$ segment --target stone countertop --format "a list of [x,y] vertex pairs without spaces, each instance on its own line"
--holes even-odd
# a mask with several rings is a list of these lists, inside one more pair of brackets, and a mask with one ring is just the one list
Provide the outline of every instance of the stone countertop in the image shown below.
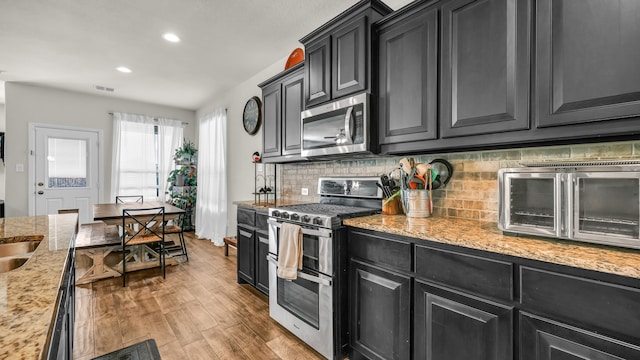
[[285,200],[278,199],[267,203],[256,204],[255,201],[235,201],[232,203],[238,206],[238,207],[249,208],[254,210],[263,212],[267,212],[269,208],[281,206],[294,205],[308,203],[308,202]]
[[40,359],[46,356],[45,347],[48,343],[50,328],[53,324],[57,306],[59,290],[61,286],[70,248],[77,224],[77,214],[64,214],[29,217],[20,217],[0,219],[0,243],[18,242],[28,240],[42,240],[29,259],[23,266],[8,272],[0,273],[0,359]]
[[344,224],[349,226],[458,246],[558,264],[640,279],[640,250],[629,249],[562,240],[513,236],[504,235],[497,227],[496,223],[450,218],[433,217],[425,218],[410,218],[403,215],[373,215],[344,220]]

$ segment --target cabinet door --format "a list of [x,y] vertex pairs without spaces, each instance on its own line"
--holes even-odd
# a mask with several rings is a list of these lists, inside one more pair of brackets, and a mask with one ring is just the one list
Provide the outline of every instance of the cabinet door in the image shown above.
[[466,295],[416,281],[415,286],[414,333],[414,358],[419,359],[442,360],[513,360],[512,332],[513,316],[513,308]]
[[300,72],[284,80],[282,84],[282,124],[283,128],[282,139],[282,155],[287,155],[300,154],[301,146],[301,113],[304,109],[304,97],[303,92],[304,74],[301,70]]
[[268,234],[259,232],[256,232],[257,239],[256,243],[257,247],[256,252],[256,288],[262,292],[267,295],[269,294],[269,273],[267,257],[269,248],[268,238]]
[[366,16],[361,16],[356,18],[336,29],[332,35],[332,55],[331,68],[333,81],[331,98],[337,98],[367,89],[366,76],[367,32],[367,20]]
[[410,324],[411,282],[409,277],[385,271],[377,267],[367,265],[358,261],[351,260],[350,265],[349,304],[350,312],[350,341],[352,348],[368,358],[375,359],[408,359],[410,355]]
[[539,127],[607,120],[640,115],[640,48],[637,43],[640,32],[640,2],[629,0],[589,0],[579,1],[557,0],[538,0],[536,10],[536,114]]
[[281,90],[280,83],[276,83],[263,89],[263,157],[277,156],[281,156]]
[[442,24],[441,129],[443,138],[524,129],[529,127],[528,105],[529,101],[530,54],[529,49],[530,20],[529,15],[531,5],[529,0],[454,0],[442,5]]
[[432,8],[412,16],[410,21],[400,21],[379,32],[379,124],[380,144],[399,143],[437,138],[437,50],[438,8]]
[[522,313],[520,317],[520,360],[603,360],[640,359],[640,347],[609,338],[600,334],[565,325],[561,323],[528,314]]
[[306,54],[305,61],[305,70],[307,82],[305,84],[305,106],[309,107],[329,100],[331,96],[330,91],[331,82],[330,61],[330,44],[331,38],[327,36],[305,47]]
[[237,262],[238,282],[243,283],[245,282],[251,284],[255,284],[255,232],[251,229],[238,226],[237,235],[237,240],[238,244],[237,249]]

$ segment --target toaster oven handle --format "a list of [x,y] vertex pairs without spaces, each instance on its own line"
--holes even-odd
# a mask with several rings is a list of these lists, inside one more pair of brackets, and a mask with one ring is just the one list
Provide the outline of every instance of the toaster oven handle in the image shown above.
[[354,140],[354,135],[356,135],[351,132],[354,130],[352,125],[353,121],[353,106],[350,106],[347,110],[345,117],[345,134],[347,141],[348,139],[348,144],[353,144]]
[[[297,277],[326,286],[331,286],[332,284],[330,280],[323,279],[319,277],[307,274],[300,271],[297,272]],[[272,254],[270,254],[266,256],[266,257],[268,261],[269,262],[277,266],[278,266],[278,262]]]

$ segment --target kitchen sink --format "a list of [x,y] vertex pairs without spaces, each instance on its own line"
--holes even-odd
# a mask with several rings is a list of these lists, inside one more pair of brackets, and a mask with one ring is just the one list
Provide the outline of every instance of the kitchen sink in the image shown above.
[[11,271],[25,264],[42,240],[29,240],[27,241],[7,243],[0,244],[0,273]]
[[40,243],[40,241],[23,241],[25,242],[20,242],[0,244],[0,257],[4,257],[13,256],[17,255],[30,253],[34,251]]
[[2,273],[10,271],[15,269],[25,264],[24,263],[30,258],[26,257],[2,257],[4,258],[0,258],[0,273]]

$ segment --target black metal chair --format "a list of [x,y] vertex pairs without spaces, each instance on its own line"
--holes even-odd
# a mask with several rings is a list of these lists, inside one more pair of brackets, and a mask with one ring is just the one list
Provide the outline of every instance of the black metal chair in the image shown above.
[[[122,230],[122,252],[123,256],[122,265],[123,288],[126,286],[126,267],[129,262],[146,262],[148,254],[154,262],[157,257],[163,273],[163,278],[166,278],[165,243],[165,207],[154,207],[152,208],[130,209],[123,209]],[[127,247],[138,246],[137,253],[131,252],[127,252]],[[147,245],[157,244],[156,248],[152,248]]]
[[124,195],[122,196],[116,196],[115,198],[115,202],[118,203],[143,203],[143,195]]
[[165,235],[170,234],[177,234],[180,243],[173,246],[167,247],[167,251],[173,251],[180,250],[180,252],[172,253],[172,256],[185,256],[186,261],[188,261],[188,256],[186,244],[184,236],[184,229],[186,218],[185,220],[186,214],[180,214],[177,218],[170,220],[172,224],[165,224]]

